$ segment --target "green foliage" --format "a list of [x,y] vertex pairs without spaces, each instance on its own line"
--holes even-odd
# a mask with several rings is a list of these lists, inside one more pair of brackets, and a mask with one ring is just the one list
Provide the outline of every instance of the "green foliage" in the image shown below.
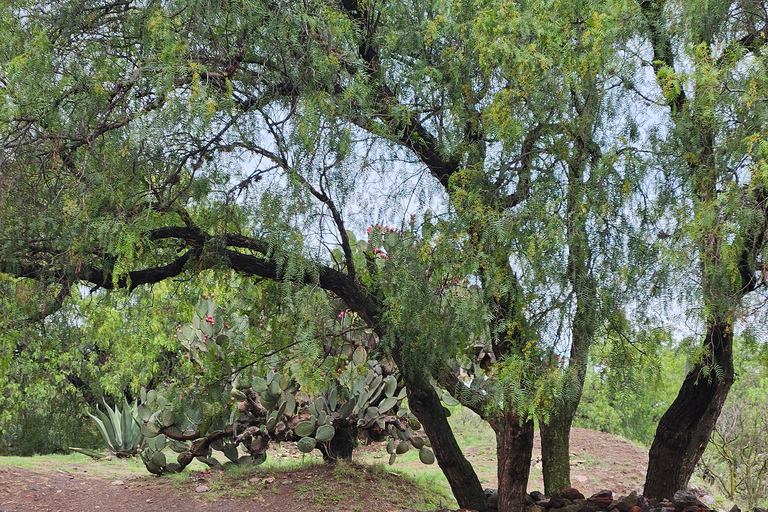
[[684,349],[674,347],[665,331],[649,328],[611,337],[593,347],[582,398],[574,420],[574,426],[616,434],[647,446],[653,441],[658,421],[674,399],[684,376],[687,354]]
[[709,445],[697,468],[703,479],[709,483],[713,483],[729,499],[748,510],[758,507],[765,507],[768,503],[768,423],[765,413],[765,397],[768,392],[768,376],[764,362],[768,353],[764,344],[757,343],[748,335],[737,339],[738,356],[736,362],[738,377],[731,390]]

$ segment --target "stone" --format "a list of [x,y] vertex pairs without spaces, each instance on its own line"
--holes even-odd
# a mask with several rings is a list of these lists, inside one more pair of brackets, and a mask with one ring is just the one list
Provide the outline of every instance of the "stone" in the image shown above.
[[550,497],[548,505],[542,505],[546,508],[555,509],[563,508],[567,505],[566,500],[562,497],[560,493],[553,492]]
[[640,506],[636,505],[632,507],[631,507],[628,512],[642,512],[642,508]]
[[113,480],[110,485],[115,486],[124,485],[124,481],[122,480]]
[[493,509],[498,509],[498,491],[495,489],[488,488],[490,489],[485,489],[486,503],[487,507]]
[[737,505],[733,505],[729,512],[741,512],[741,510]]
[[209,488],[205,485],[200,485],[196,487],[195,490],[198,493],[203,493],[208,492]]
[[629,512],[630,509],[638,504],[638,496],[636,491],[633,491],[630,495],[620,498],[616,503],[616,508],[621,512]]
[[571,487],[564,489],[559,493],[565,499],[573,501],[581,499],[585,499],[585,497],[578,489]]
[[613,500],[613,495],[612,491],[608,490],[602,490],[589,497],[587,503],[590,504],[597,505],[599,508],[606,509],[612,504]]
[[677,509],[683,509],[689,506],[697,506],[698,508],[699,503],[697,495],[691,491],[684,491],[680,490],[682,491],[678,491],[673,495],[672,502]]
[[530,493],[530,496],[534,502],[537,502],[542,501],[547,498],[544,494],[538,491],[534,491]]

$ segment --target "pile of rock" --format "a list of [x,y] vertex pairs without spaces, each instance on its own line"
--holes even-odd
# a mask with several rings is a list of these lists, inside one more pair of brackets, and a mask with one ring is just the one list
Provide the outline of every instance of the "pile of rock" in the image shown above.
[[[611,490],[603,490],[587,498],[575,488],[568,488],[559,493],[546,496],[539,492],[533,492],[526,497],[527,505],[526,512],[719,512],[711,508],[714,502],[710,496],[700,496],[692,491],[679,491],[675,493],[671,500],[649,500],[633,492],[627,496],[615,498]],[[493,510],[497,509],[498,495],[495,489],[486,489],[488,507]],[[735,506],[729,512],[741,512],[739,508]],[[767,510],[755,508],[753,512],[768,512]]]

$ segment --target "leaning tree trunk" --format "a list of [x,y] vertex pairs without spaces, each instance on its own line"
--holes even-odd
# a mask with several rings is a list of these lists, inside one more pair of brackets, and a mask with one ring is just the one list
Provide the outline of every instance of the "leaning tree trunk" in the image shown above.
[[733,357],[733,326],[731,322],[711,323],[703,343],[714,359],[710,361],[712,368],[709,376],[702,375],[703,367],[707,362],[697,364],[686,377],[677,397],[660,420],[649,454],[649,462],[644,491],[646,497],[659,499],[671,497],[678,490],[685,489],[697,463],[707,446],[734,378]]
[[480,481],[470,462],[466,459],[453,434],[440,398],[424,373],[417,369],[406,370],[398,354],[393,354],[396,363],[400,369],[407,390],[408,406],[422,425],[429,439],[437,461],[450,486],[454,496],[461,508],[480,511],[486,510],[486,498]]
[[530,470],[533,446],[534,432],[534,424],[532,419],[521,423],[519,415],[510,412],[501,414],[491,424],[496,433],[497,445],[498,499],[498,512],[520,512],[526,509],[525,499]]

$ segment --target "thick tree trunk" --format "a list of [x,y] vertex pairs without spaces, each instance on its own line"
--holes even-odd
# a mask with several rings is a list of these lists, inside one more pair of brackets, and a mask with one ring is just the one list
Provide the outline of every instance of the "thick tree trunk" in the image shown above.
[[534,430],[533,420],[526,421],[521,424],[519,415],[511,413],[505,413],[491,423],[497,437],[498,505],[499,512],[522,512],[525,508],[525,499],[530,470],[533,446]]
[[562,490],[571,486],[570,479],[570,431],[574,416],[569,406],[568,410],[552,416],[548,424],[540,423],[544,492],[548,495]]
[[480,511],[486,511],[486,498],[481,483],[471,464],[464,456],[451,429],[440,398],[426,376],[421,371],[411,369],[406,371],[402,360],[397,354],[393,354],[396,363],[400,369],[406,386],[409,409],[421,423],[430,441],[438,464],[449,483],[454,496],[461,508]]
[[710,351],[714,364],[709,377],[702,375],[703,364],[697,364],[686,377],[677,397],[660,420],[649,454],[649,462],[644,491],[646,497],[659,499],[672,496],[677,490],[685,489],[696,465],[709,441],[734,378],[733,359],[733,325],[729,321],[711,325],[703,343]]

